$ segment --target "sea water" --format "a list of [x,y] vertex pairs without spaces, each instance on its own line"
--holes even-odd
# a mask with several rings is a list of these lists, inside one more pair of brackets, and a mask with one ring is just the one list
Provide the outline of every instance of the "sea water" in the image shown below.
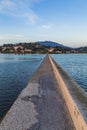
[[[24,55],[6,54],[0,54],[0,119],[2,118],[9,109],[20,93],[27,85],[32,76],[41,63],[45,55],[43,54],[30,54]],[[66,70],[73,79],[86,91],[87,91],[87,54],[52,54],[53,59]]]
[[40,64],[45,55],[32,54],[24,55],[7,54],[0,54],[0,119],[2,118],[9,109],[20,93],[24,87],[26,87],[33,74],[36,70]]

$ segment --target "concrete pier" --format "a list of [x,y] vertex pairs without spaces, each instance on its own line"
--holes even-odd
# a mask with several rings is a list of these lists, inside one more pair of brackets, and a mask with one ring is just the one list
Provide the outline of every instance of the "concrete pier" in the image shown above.
[[[27,87],[23,90],[14,103],[11,108],[6,115],[0,125],[0,130],[87,130],[87,127],[86,122],[79,110],[78,109],[79,113],[82,123],[83,124],[77,124],[79,123],[79,119],[75,119],[75,117],[74,117],[77,111],[78,107],[74,101],[74,100],[68,89],[64,84],[60,78],[61,76],[59,75],[60,77],[58,77],[59,72],[58,73],[58,69],[54,61],[47,55],[44,59],[40,66],[30,81]],[[76,111],[73,112],[73,104],[76,110]],[[63,86],[63,89],[60,87]],[[70,99],[70,100],[68,99],[69,97]],[[70,110],[69,108],[70,105]]]

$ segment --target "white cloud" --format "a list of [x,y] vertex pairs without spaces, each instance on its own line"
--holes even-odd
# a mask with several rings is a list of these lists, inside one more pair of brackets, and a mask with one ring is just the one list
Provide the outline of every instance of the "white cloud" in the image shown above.
[[32,10],[28,12],[29,13],[24,14],[24,17],[28,19],[28,22],[29,20],[31,24],[33,24],[37,21],[38,17]]
[[6,44],[9,43],[14,43],[21,42],[26,40],[25,36],[18,34],[0,34],[0,45]]
[[45,24],[41,26],[41,28],[46,29],[51,29],[52,25],[50,24]]
[[37,20],[38,16],[31,8],[34,3],[39,2],[42,0],[0,0],[0,13],[1,13],[5,15],[16,17],[19,18],[17,17],[22,18],[24,19],[25,18],[26,22],[28,19],[29,23],[34,24]]
[[16,39],[24,38],[24,36],[23,35],[15,34],[0,34],[0,40],[13,39],[17,38]]
[[8,16],[15,7],[16,7],[15,3],[10,0],[0,0],[0,13],[4,14],[8,14]]
[[0,3],[0,7],[4,8],[4,7],[8,8],[6,7],[12,7],[16,4],[15,3],[9,0],[1,0]]

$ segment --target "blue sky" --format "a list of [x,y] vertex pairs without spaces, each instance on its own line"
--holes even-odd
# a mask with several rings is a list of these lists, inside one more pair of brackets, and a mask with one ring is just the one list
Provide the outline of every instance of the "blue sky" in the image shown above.
[[7,43],[24,42],[28,42],[33,41],[31,42],[37,41],[41,41],[48,40],[55,41],[62,44],[74,47],[85,46],[87,46],[87,0],[0,0],[0,44]]

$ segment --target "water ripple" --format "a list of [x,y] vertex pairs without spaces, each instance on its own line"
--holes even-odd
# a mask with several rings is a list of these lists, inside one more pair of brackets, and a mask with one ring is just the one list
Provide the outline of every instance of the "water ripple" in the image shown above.
[[31,54],[29,55],[16,55],[12,54],[12,55],[7,54],[3,55],[0,54],[0,118],[4,117],[3,116],[11,106],[17,97],[24,87],[28,84],[29,80],[40,64],[44,55],[34,55],[36,54],[32,55]]
[[61,54],[63,55],[56,54],[58,55],[53,54],[52,56],[56,61],[56,62],[62,66],[69,74],[70,76],[71,74],[71,76],[86,92],[87,90],[87,54]]

